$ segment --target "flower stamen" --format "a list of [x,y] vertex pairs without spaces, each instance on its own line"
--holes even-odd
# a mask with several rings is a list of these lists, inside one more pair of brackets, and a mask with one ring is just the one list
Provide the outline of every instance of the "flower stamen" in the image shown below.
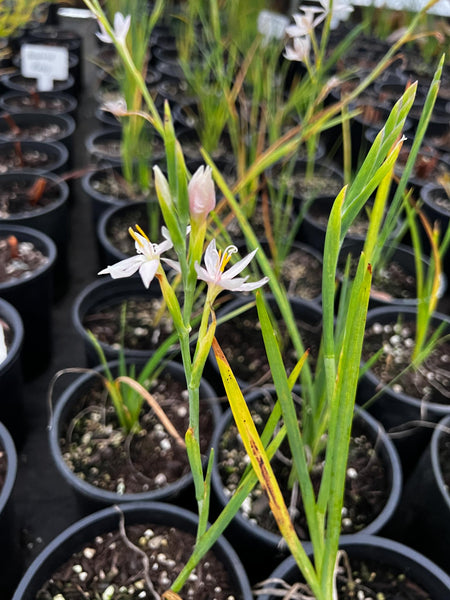
[[220,272],[224,272],[224,270],[226,266],[231,259],[232,254],[237,253],[237,248],[233,245],[229,245],[224,251],[222,256],[222,250],[219,250],[219,266]]
[[135,226],[138,232],[149,242],[150,242],[149,238],[148,237],[142,229],[138,224],[135,224]]

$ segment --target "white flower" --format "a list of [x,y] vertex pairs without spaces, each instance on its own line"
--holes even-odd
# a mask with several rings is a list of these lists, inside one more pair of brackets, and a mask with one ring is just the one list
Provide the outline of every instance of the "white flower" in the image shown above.
[[215,240],[212,240],[206,250],[204,259],[206,268],[202,267],[196,262],[195,267],[199,279],[205,281],[208,285],[216,288],[234,291],[252,291],[264,285],[269,279],[265,277],[256,282],[246,283],[248,276],[244,277],[236,277],[252,260],[257,250],[256,249],[235,264],[226,272],[223,272],[232,255],[237,252],[237,248],[232,245],[227,247],[224,252],[217,251]]
[[[288,36],[292,38],[307,36],[309,36],[313,30],[325,17],[325,13],[322,8],[305,6],[301,8],[303,14],[299,13],[293,15],[293,17],[295,24],[286,27],[285,31]],[[319,15],[318,17],[314,18],[315,13]]]
[[288,45],[285,47],[285,51],[284,56],[287,60],[294,61],[305,62],[308,60],[311,48],[311,39],[307,36],[302,37],[297,37],[293,38],[292,42],[292,46]]
[[[116,12],[114,16],[114,35],[118,43],[124,46],[126,39],[127,35],[130,27],[131,15],[124,17],[122,13]],[[101,32],[96,34],[101,41],[105,43],[114,43],[113,40],[107,32],[102,22],[98,21],[99,27],[100,25]]]
[[165,240],[159,244],[153,244],[138,225],[135,225],[139,232],[134,231],[130,226],[129,232],[135,241],[135,246],[137,255],[123,260],[102,270],[97,274],[110,274],[113,279],[128,277],[139,271],[140,276],[146,288],[148,288],[156,273],[160,264],[160,255],[164,252],[170,249],[173,245],[168,230],[163,226],[161,230]]
[[[333,0],[332,9],[332,16],[330,25],[331,29],[335,29],[338,25],[340,21],[346,21],[349,15],[354,9],[351,3],[340,0]],[[325,12],[328,13],[330,10],[330,0],[319,0]]]

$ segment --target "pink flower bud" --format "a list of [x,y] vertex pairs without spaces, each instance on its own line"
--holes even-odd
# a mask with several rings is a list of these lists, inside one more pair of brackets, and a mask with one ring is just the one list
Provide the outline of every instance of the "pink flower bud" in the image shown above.
[[202,218],[206,218],[210,211],[214,210],[216,202],[214,183],[212,177],[212,172],[210,166],[200,166],[191,179],[188,186],[190,213],[192,218],[197,219]]

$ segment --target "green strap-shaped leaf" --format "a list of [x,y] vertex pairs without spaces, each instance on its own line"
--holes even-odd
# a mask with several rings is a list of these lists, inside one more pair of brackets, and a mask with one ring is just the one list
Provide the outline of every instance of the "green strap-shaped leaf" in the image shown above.
[[275,475],[242,393],[228,362],[215,338],[212,345],[224,386],[238,430],[254,471],[262,487],[267,494],[271,510],[283,537],[296,560],[305,578],[318,598],[321,597],[317,577],[311,562],[306,553],[297,535]]

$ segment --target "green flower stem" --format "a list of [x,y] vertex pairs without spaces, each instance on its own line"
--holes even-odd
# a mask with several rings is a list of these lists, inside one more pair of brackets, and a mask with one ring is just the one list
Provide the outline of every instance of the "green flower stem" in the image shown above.
[[153,120],[154,127],[164,140],[164,127],[162,121],[147,87],[141,72],[137,69],[128,49],[125,44],[120,44],[115,36],[114,30],[109,21],[100,4],[99,0],[83,0],[85,4],[103,25],[106,31],[113,41],[117,51],[122,61],[124,66],[136,84],[142,95],[145,101]]
[[[214,544],[223,533],[239,510],[242,504],[258,481],[259,480],[252,468],[242,479],[237,489],[220,514],[211,525],[199,539],[191,556],[182,570],[171,586],[171,589],[176,592],[180,591],[192,571],[197,565],[207,551],[211,549]],[[309,574],[308,581],[317,592],[317,600],[328,600],[321,596],[317,578],[314,573],[313,567],[307,555],[301,549],[300,551],[305,571]],[[285,437],[286,432],[283,426],[266,449],[266,453],[269,459],[272,459]]]

